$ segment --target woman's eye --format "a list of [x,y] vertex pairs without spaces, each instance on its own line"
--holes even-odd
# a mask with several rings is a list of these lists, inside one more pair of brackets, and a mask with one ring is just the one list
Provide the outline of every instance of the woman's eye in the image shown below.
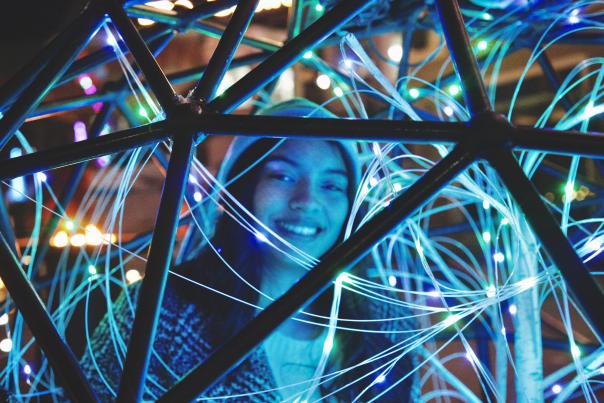
[[324,187],[327,190],[337,192],[345,192],[346,190],[344,186],[336,184],[325,184]]
[[273,179],[285,182],[293,182],[294,178],[286,174],[280,173],[274,173],[270,175],[270,178]]

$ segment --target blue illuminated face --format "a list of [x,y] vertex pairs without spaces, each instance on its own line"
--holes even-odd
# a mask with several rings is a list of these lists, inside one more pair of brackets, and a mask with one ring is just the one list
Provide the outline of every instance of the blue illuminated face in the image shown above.
[[[261,169],[253,198],[253,211],[257,218],[275,232],[298,248],[314,257],[319,257],[334,245],[344,225],[349,210],[348,189],[348,176],[346,166],[341,153],[336,145],[323,141],[290,140],[283,143],[269,156]],[[267,246],[262,252],[278,259],[284,259],[280,253]]]

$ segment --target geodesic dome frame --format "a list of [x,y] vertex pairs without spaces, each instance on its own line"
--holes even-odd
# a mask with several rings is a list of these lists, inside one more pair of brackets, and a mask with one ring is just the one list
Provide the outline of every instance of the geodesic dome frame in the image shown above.
[[[218,85],[233,61],[233,57],[253,16],[258,1],[217,1],[178,17],[164,17],[168,24],[184,26],[236,3],[237,7],[195,89],[185,97],[177,95],[127,14],[123,5],[113,0],[90,2],[72,25],[56,38],[16,77],[4,86],[0,94],[4,115],[0,121],[0,147],[4,147],[47,91],[59,82],[75,76],[91,62],[99,62],[92,58],[67,69],[107,15],[112,20],[166,114],[165,120],[0,162],[0,178],[7,179],[89,160],[101,156],[168,139],[173,143],[156,223],[121,382],[118,401],[137,401],[141,399],[154,335],[170,263],[193,150],[201,135],[232,135],[327,139],[350,139],[428,144],[439,143],[456,145],[451,152],[346,241],[329,252],[315,268],[163,396],[159,401],[191,400],[215,383],[285,320],[299,309],[394,227],[420,208],[474,162],[485,161],[495,169],[520,207],[541,243],[563,276],[574,297],[600,338],[604,340],[604,318],[598,310],[604,301],[603,293],[511,152],[516,149],[600,158],[604,157],[604,135],[513,126],[504,116],[495,113],[484,87],[457,2],[437,0],[435,4],[471,118],[468,122],[428,122],[377,120],[352,120],[228,115],[231,111],[325,39],[371,6],[372,2],[353,0],[341,2],[270,55],[242,79],[219,96],[215,96]],[[0,274],[17,306],[73,401],[93,401],[97,400],[74,355],[59,334],[30,281],[22,270],[12,247],[10,227],[3,225]],[[99,133],[112,108],[105,103],[92,130]],[[156,40],[167,31],[159,29],[150,33],[146,40]],[[76,184],[81,173],[72,175]]]

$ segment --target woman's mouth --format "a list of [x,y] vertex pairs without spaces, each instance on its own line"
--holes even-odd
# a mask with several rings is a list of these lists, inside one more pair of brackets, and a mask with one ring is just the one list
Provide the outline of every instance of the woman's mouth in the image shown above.
[[310,239],[315,237],[321,232],[321,228],[315,225],[309,224],[296,223],[279,220],[276,222],[277,230],[284,235],[291,236],[299,238]]

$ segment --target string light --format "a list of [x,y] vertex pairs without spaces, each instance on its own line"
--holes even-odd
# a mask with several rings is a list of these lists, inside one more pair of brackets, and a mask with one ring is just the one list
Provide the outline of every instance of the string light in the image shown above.
[[397,280],[395,276],[394,275],[390,275],[388,278],[389,285],[392,287],[396,286],[397,282]]
[[141,280],[142,280],[142,276],[140,272],[138,270],[134,269],[129,269],[131,270],[127,270],[125,274],[126,280],[128,284],[132,284]]
[[32,370],[30,365],[29,364],[25,364],[24,368],[23,369],[24,374],[29,375],[32,373]]
[[160,1],[156,1],[146,2],[145,5],[155,8],[163,10],[168,11],[172,10],[174,8],[174,4],[170,1],[166,0],[158,0]]
[[73,235],[72,235],[69,240],[70,244],[75,247],[80,247],[86,244],[86,236],[83,234],[78,233]]
[[95,266],[93,265],[89,265],[87,269],[88,273],[92,276],[97,274],[97,270]]
[[496,296],[496,290],[495,286],[491,284],[492,285],[489,285],[486,291],[486,295],[488,298],[492,298]]
[[477,49],[480,51],[485,51],[488,47],[488,42],[485,40],[480,40],[477,44]]
[[267,236],[262,233],[257,231],[255,234],[255,238],[256,237],[258,241],[265,243],[267,243],[269,242]]
[[197,191],[195,191],[193,197],[195,202],[200,203],[202,199],[202,195],[201,192]]
[[402,60],[403,52],[402,46],[399,44],[394,44],[388,47],[387,54],[390,60],[394,62],[399,62]]
[[571,355],[576,359],[580,358],[581,354],[581,350],[580,349],[576,344],[572,344],[571,347]]
[[312,51],[307,51],[303,54],[303,58],[308,60],[309,59],[313,58],[314,55]]
[[489,243],[491,240],[491,233],[488,231],[484,231],[482,234],[483,241],[486,243]]
[[7,353],[11,351],[13,346],[13,343],[11,339],[9,338],[5,338],[0,341],[0,351]]
[[68,234],[64,231],[60,231],[55,234],[55,235],[51,240],[51,246],[57,247],[60,248],[67,246],[69,243],[69,238]]
[[9,320],[9,315],[6,313],[2,313],[4,314],[0,315],[0,325],[3,325],[1,326],[8,324]]
[[573,10],[572,10],[568,19],[568,22],[571,24],[575,24],[579,22],[580,22],[580,17],[579,19],[578,15],[580,11],[579,9],[575,9]]
[[461,90],[459,86],[457,84],[453,84],[448,87],[448,91],[450,95],[455,96],[459,94]]
[[512,315],[516,315],[517,313],[517,306],[514,304],[510,304],[508,308],[508,312]]
[[178,0],[174,3],[176,7],[177,6],[180,6],[189,9],[193,9],[194,7],[193,3],[189,0]]
[[81,121],[77,121],[73,124],[74,134],[74,138],[75,142],[77,142],[82,141],[87,139],[87,132],[85,123]]
[[142,106],[140,106],[138,112],[139,115],[144,118],[148,118],[148,113],[146,109]]
[[155,21],[148,19],[143,18],[139,18],[138,17],[137,22],[140,26],[150,26],[156,23],[155,22]]
[[427,292],[427,295],[432,298],[440,298],[441,294],[439,291],[435,290],[432,290]]
[[457,314],[451,314],[443,321],[443,325],[446,327],[448,327],[454,324],[460,320],[461,318],[461,316]]
[[46,182],[48,178],[47,175],[43,172],[40,172],[36,173],[36,178],[41,182]]
[[344,283],[351,283],[351,279],[349,274],[345,272],[341,272],[336,279],[336,284],[340,285],[340,286]]
[[316,79],[316,84],[320,89],[325,90],[329,88],[331,84],[331,79],[325,74],[319,74]]
[[413,99],[417,99],[420,95],[420,91],[416,88],[410,88],[408,92],[410,97]]
[[500,252],[498,252],[493,255],[493,257],[495,262],[500,263],[504,261],[505,260],[505,256]]
[[344,93],[343,94],[343,90],[339,87],[335,87],[333,91],[334,91],[334,94],[338,97],[342,97]]
[[454,112],[453,108],[447,105],[443,109],[444,114],[450,117],[453,116]]

